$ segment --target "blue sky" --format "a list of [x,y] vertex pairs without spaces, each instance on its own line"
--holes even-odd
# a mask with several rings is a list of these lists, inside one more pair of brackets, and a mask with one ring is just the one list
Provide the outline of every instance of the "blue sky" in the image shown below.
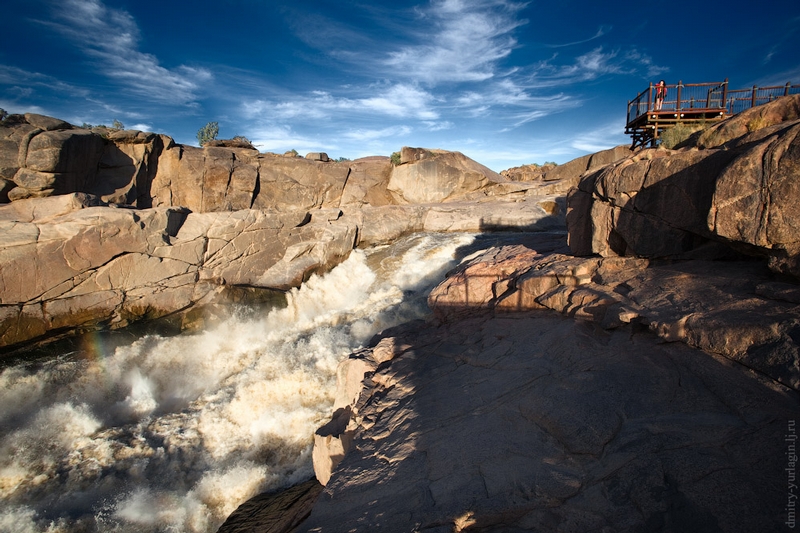
[[630,140],[624,134],[625,104],[652,81],[712,82],[729,78],[731,89],[800,82],[800,1],[774,0],[765,5],[737,0],[722,2],[610,2],[562,0],[520,2],[507,0],[402,0],[359,2],[316,0],[239,0],[143,2],[136,0],[3,0],[3,30],[0,34],[0,107],[14,113],[38,112],[76,123],[107,124],[119,119],[126,127],[168,134],[178,142],[197,145],[196,131],[210,120],[219,122],[221,139],[244,134],[262,151],[325,151],[333,158],[391,154],[403,145],[458,150],[497,171],[526,163],[561,162]]

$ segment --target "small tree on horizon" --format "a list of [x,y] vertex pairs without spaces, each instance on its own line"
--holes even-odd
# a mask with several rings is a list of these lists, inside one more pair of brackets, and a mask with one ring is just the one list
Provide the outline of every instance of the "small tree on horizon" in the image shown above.
[[201,147],[205,144],[216,139],[218,135],[219,131],[219,127],[217,122],[209,122],[197,131],[197,138],[199,143]]

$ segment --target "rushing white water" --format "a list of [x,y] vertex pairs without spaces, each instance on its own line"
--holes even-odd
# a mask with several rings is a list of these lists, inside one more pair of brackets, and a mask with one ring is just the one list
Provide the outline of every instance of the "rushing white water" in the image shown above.
[[425,314],[424,295],[453,263],[456,249],[471,244],[473,235],[415,235],[389,247],[353,252],[349,258],[326,275],[312,278],[301,288],[287,293],[287,306],[257,315],[251,311],[231,318],[212,331],[171,337],[147,336],[95,358],[61,357],[35,366],[20,365],[3,370],[0,382],[0,531],[30,532],[105,531],[128,532],[158,531],[213,532],[238,505],[259,492],[303,480],[312,474],[310,456],[313,431],[331,414],[337,363],[384,328]]

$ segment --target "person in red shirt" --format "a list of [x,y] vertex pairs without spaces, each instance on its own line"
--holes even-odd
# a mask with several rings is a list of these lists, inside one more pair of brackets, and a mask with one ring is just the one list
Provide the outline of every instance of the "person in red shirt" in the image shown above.
[[660,111],[662,107],[663,101],[665,98],[667,93],[667,89],[664,80],[662,80],[656,85],[655,100],[655,104],[654,108],[656,111]]

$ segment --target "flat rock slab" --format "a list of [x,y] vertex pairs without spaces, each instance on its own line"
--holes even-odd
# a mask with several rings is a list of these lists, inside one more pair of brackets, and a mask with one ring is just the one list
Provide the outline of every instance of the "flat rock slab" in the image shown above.
[[385,333],[404,351],[366,376],[364,390],[354,406],[356,429],[353,445],[329,481],[309,517],[297,531],[557,531],[562,532],[683,531],[765,532],[785,530],[787,498],[787,437],[798,415],[798,394],[731,361],[679,343],[662,343],[655,335],[631,325],[606,331],[594,322],[573,320],[545,310],[503,315],[483,312],[438,325],[418,323]]

